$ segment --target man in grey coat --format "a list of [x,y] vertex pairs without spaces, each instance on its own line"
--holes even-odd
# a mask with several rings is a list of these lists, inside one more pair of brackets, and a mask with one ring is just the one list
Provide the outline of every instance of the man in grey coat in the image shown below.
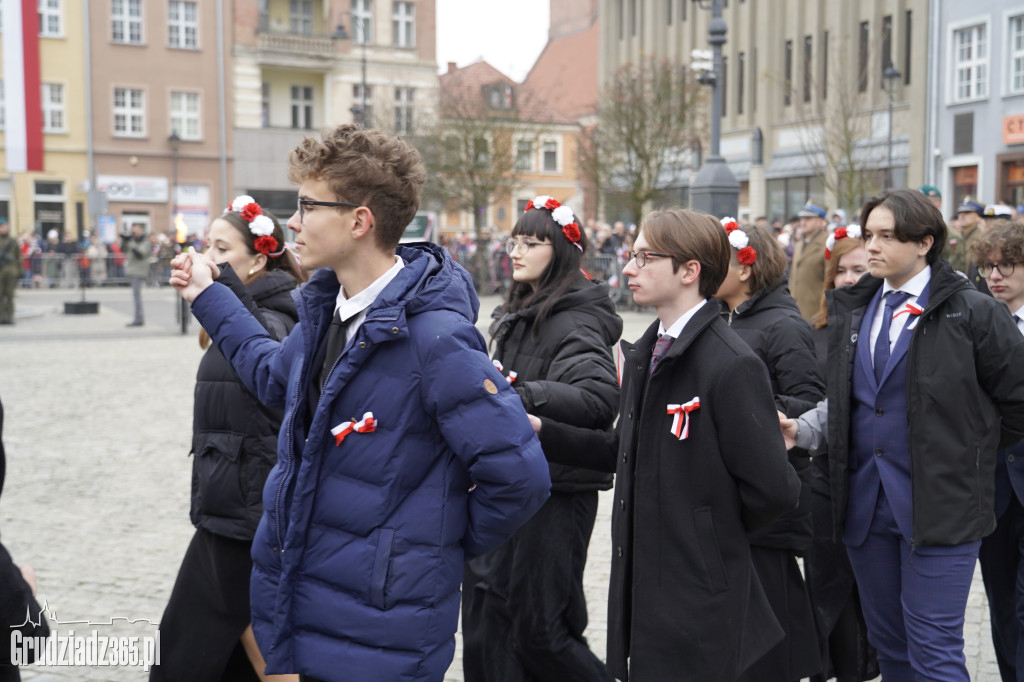
[[130,279],[132,290],[134,306],[134,317],[127,327],[139,327],[144,325],[144,315],[142,301],[142,289],[147,279],[149,272],[150,245],[146,235],[144,225],[140,223],[133,223],[131,227],[131,234],[122,237],[123,245],[123,250],[126,255],[125,275]]

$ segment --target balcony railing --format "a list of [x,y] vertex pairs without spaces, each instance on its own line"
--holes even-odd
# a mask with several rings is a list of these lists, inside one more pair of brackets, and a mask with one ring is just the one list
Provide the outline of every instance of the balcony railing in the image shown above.
[[261,32],[257,36],[257,48],[260,53],[285,53],[289,54],[316,57],[332,57],[335,53],[335,47],[334,40],[329,36],[286,33]]

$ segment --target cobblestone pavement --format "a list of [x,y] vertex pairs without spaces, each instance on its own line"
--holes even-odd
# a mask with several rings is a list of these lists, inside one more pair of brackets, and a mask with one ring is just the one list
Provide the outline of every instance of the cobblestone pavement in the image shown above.
[[[66,290],[19,290],[15,327],[0,327],[0,392],[4,405],[8,470],[0,510],[2,538],[17,562],[35,566],[40,597],[60,621],[115,622],[95,629],[114,636],[152,635],[155,628],[145,621],[132,623],[117,618],[158,622],[192,531],[188,518],[192,395],[195,371],[201,355],[193,319],[190,333],[182,336],[175,318],[176,295],[168,287],[145,289],[146,327],[125,329],[131,313],[131,294],[127,288],[89,290],[86,299],[100,303],[97,315],[64,315],[64,302],[79,300],[79,293]],[[605,606],[609,567],[611,492],[603,492],[584,580],[592,620],[586,634],[595,652],[603,658],[605,651]],[[973,681],[995,682],[999,679],[988,629],[987,602],[977,575],[968,604],[966,630],[968,665]],[[38,682],[73,680],[144,680],[147,675],[138,668],[49,668],[25,669],[23,679]],[[636,339],[653,318],[653,313],[623,312],[626,339]],[[459,652],[445,682],[462,681]],[[499,300],[488,296],[480,305],[484,321]]]

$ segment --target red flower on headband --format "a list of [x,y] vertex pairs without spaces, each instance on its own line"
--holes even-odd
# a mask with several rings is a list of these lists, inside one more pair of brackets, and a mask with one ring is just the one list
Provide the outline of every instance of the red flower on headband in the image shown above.
[[[255,238],[254,247],[257,252],[267,255],[276,250],[277,242],[273,236],[262,236]],[[254,204],[250,204],[251,207]]]
[[262,209],[257,203],[253,202],[243,207],[239,212],[242,218],[247,222],[251,222],[256,217],[262,214]]
[[723,226],[727,234],[737,229],[738,229],[738,223],[734,220],[731,220],[723,222]]
[[561,206],[560,202],[552,198],[548,198],[543,207],[549,210],[553,210]]
[[575,221],[562,227],[562,231],[567,240],[572,243],[576,243],[580,240],[581,236],[578,224]]
[[753,248],[748,246],[738,250],[737,255],[737,261],[742,265],[752,265],[755,263],[757,254]]
[[836,241],[847,237],[848,235],[846,226],[840,227],[836,229],[834,233]]

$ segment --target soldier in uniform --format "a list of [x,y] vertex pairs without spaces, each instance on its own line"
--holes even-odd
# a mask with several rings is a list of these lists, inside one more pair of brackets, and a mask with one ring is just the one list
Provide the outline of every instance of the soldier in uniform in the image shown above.
[[985,226],[983,220],[984,210],[983,206],[967,198],[958,207],[958,222],[960,229],[960,236],[952,236],[948,242],[948,249],[945,254],[951,262],[953,269],[964,273],[976,288],[988,294],[988,290],[983,277],[981,277],[970,255],[970,245],[979,238],[984,231]]
[[20,251],[18,240],[10,234],[10,224],[3,219],[0,223],[0,324],[14,324],[14,300],[15,292],[21,272]]

